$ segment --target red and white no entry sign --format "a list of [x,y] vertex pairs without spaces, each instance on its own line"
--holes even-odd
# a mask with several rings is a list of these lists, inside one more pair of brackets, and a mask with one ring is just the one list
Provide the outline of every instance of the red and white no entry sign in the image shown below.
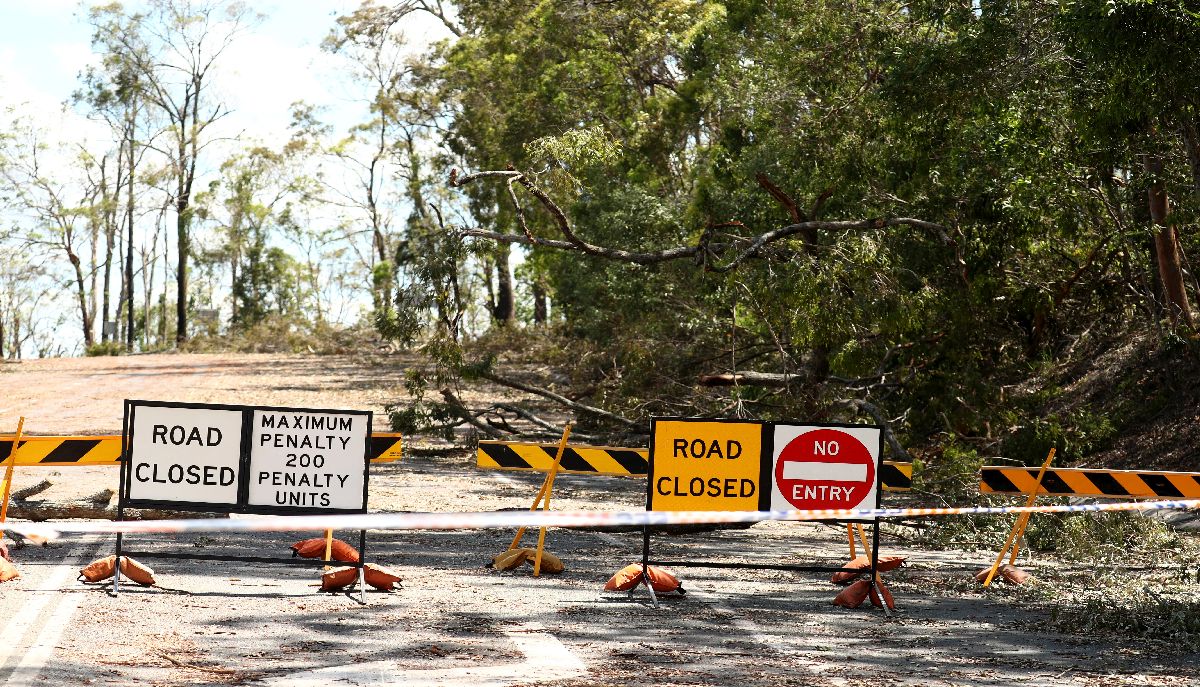
[[777,425],[775,429],[772,509],[840,509],[873,508],[877,505],[877,474],[879,455],[879,430],[872,427],[828,427]]

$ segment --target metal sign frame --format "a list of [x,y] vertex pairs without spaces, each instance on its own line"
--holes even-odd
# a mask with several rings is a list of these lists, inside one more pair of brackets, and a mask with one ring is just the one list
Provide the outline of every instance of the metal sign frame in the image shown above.
[[[123,521],[125,508],[151,508],[189,512],[205,512],[235,514],[294,515],[367,513],[369,468],[372,451],[372,427],[373,415],[372,411],[264,406],[228,405],[161,401],[126,400],[124,404],[117,514],[117,521]],[[365,416],[366,432],[363,443],[363,482],[361,507],[352,509],[312,507],[252,505],[248,503],[249,495],[251,447],[254,411],[335,414]],[[241,432],[238,438],[239,467],[236,504],[129,498],[133,468],[129,453],[133,437],[133,422],[137,407],[146,407],[235,411],[242,413]],[[119,563],[123,555],[140,557],[191,560],[213,560],[250,563],[321,566],[328,565],[330,561],[316,559],[243,556],[144,551],[123,551],[124,533],[117,533],[115,549],[116,562],[112,595],[118,595],[121,575]],[[359,530],[359,562],[338,562],[358,569],[359,601],[365,604],[364,568],[367,550],[367,530]]]
[[[876,455],[875,486],[875,501],[873,508],[879,508],[882,494],[882,475],[884,442],[882,427],[864,424],[783,421],[773,422],[723,418],[671,417],[652,417],[648,463],[646,511],[653,511],[655,460],[655,434],[659,421],[679,422],[757,424],[761,427],[758,505],[760,511],[770,510],[774,472],[774,434],[777,425],[800,425],[817,428],[839,429],[870,428],[879,430],[879,442]],[[872,524],[870,566],[862,569],[809,565],[740,563],[725,561],[701,560],[657,560],[651,558],[651,532],[649,526],[643,527],[642,578],[650,595],[652,603],[657,609],[658,603],[646,569],[649,565],[736,569],[761,569],[818,572],[830,572],[869,573],[870,585],[874,586],[877,573],[876,566],[879,547],[879,520],[875,519]],[[860,521],[831,519],[813,522],[851,523]],[[885,614],[891,615],[885,605]]]

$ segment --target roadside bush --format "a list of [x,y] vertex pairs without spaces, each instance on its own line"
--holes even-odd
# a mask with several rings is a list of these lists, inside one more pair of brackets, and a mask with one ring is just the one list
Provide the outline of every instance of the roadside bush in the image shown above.
[[368,326],[338,327],[322,322],[312,323],[294,321],[288,318],[270,317],[256,324],[215,336],[195,336],[183,345],[180,351],[197,353],[210,352],[270,353],[308,353],[324,355],[333,354],[360,353],[370,350],[379,344],[379,336]]
[[1069,599],[1062,599],[1051,608],[1051,625],[1059,630],[1073,634],[1086,634],[1107,638],[1117,635],[1141,638],[1165,643],[1177,651],[1200,651],[1200,594],[1193,585],[1190,589],[1179,585],[1157,584],[1131,588],[1113,587],[1086,590]]
[[124,347],[122,343],[114,341],[109,341],[105,342],[98,342],[86,347],[85,352],[85,356],[90,357],[115,356],[119,355],[124,352]]
[[1026,532],[1027,541],[1034,551],[1052,552],[1062,557],[1095,565],[1125,563],[1144,555],[1162,563],[1173,555],[1185,551],[1186,545],[1179,535],[1162,522],[1140,513],[1126,512],[1094,512],[1073,514],[1037,514],[1032,517]]

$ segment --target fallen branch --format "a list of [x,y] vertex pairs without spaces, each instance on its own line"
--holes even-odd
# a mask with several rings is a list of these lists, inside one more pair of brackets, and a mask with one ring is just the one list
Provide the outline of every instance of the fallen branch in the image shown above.
[[582,404],[555,393],[519,382],[500,377],[490,372],[482,371],[477,374],[482,378],[504,386],[540,396],[559,403],[576,411],[589,414],[623,424],[630,427],[641,428],[642,424],[602,409]]
[[[117,515],[116,506],[112,503],[115,492],[111,489],[105,489],[81,499],[65,501],[54,501],[17,499],[15,493],[10,503],[8,513],[10,517],[38,522],[54,519],[92,519],[115,520]],[[187,512],[153,509],[134,509],[126,508],[123,514],[125,520],[182,519],[205,516]],[[22,490],[26,492],[38,488],[34,493],[39,493],[52,486],[48,479],[43,482]],[[213,517],[225,517],[224,513]]]
[[466,407],[449,388],[443,388],[441,393],[446,402],[447,409],[452,413],[464,421],[488,436],[494,438],[500,438],[505,435],[495,428],[478,420]]
[[[514,405],[505,403],[496,403],[493,407],[499,410],[504,410],[510,412],[557,436],[561,436],[563,429],[543,419],[524,409]],[[576,439],[587,441],[595,440],[595,436],[575,432],[573,428],[571,436]]]
[[[476,229],[463,229],[459,235],[483,238],[501,242],[550,247],[563,250],[572,250],[607,259],[646,265],[693,257],[703,253],[719,253],[730,246],[709,243],[703,239],[696,245],[680,246],[653,251],[638,252],[588,243],[576,234],[566,213],[539,187],[523,173],[515,170],[493,170],[477,172],[459,177],[457,169],[451,169],[448,183],[453,189],[486,178],[503,178],[517,207],[523,234],[506,234]],[[869,230],[904,225],[935,232],[945,241],[950,241],[947,228],[939,224],[912,218],[877,218],[862,220],[810,220],[800,212],[793,201],[767,181],[764,187],[775,196],[775,190],[790,202],[789,211],[793,217],[804,220],[764,233],[753,239],[734,239],[749,245],[727,264],[708,268],[718,272],[731,270],[749,258],[759,254],[766,245],[797,234],[814,237],[819,230],[838,232]],[[524,222],[524,212],[512,191],[512,183],[519,183],[541,203],[554,220],[565,241],[539,238],[532,235]],[[813,206],[817,211],[823,198]]]
[[725,386],[751,386],[785,388],[791,384],[809,379],[809,374],[772,373],[749,371],[740,372],[705,375],[699,376],[698,383],[702,386],[714,387]]
[[50,488],[53,484],[49,479],[43,479],[42,481],[34,485],[17,490],[11,493],[11,499],[15,501],[23,501]]
[[912,458],[904,448],[892,430],[890,422],[885,418],[881,410],[875,405],[867,401],[856,399],[846,399],[838,402],[838,405],[846,406],[868,415],[881,427],[885,441],[891,449],[895,458],[907,462],[912,462]]

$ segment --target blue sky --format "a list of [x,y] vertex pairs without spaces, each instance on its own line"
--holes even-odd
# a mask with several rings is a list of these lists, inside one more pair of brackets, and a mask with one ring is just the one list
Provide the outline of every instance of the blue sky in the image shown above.
[[[234,150],[257,143],[278,146],[287,138],[291,103],[301,100],[320,107],[324,118],[339,136],[366,117],[371,91],[351,78],[343,57],[323,52],[319,46],[339,17],[359,7],[360,0],[247,0],[246,5],[266,18],[242,33],[220,58],[213,81],[214,92],[233,112],[206,132],[218,144],[204,150],[197,187],[204,188],[223,160]],[[46,135],[43,140],[61,151],[74,151],[82,143],[95,153],[111,148],[111,134],[104,125],[62,105],[79,86],[78,74],[97,58],[91,53],[91,31],[86,21],[87,8],[99,2],[87,0],[0,0],[0,118],[7,120],[6,108],[31,121]],[[435,19],[426,15],[414,15],[403,26],[409,44],[417,51],[450,34]],[[77,347],[76,311],[65,286],[60,299],[48,309],[68,316],[57,336],[69,351]],[[154,217],[149,215],[140,221],[136,242],[147,244]],[[333,223],[341,219],[336,207],[318,220]],[[152,280],[161,286],[164,275],[160,269]],[[353,319],[355,300],[344,308]],[[203,232],[198,229],[192,239],[203,242]],[[332,184],[339,184],[337,170],[332,170]],[[136,8],[140,0],[125,3]]]
[[[339,15],[350,13],[360,4],[357,0],[252,0],[246,4],[267,17],[241,37],[222,61],[217,85],[224,99],[235,109],[227,125],[254,138],[277,139],[289,120],[288,109],[293,101],[302,100],[325,107],[330,120],[342,129],[360,118],[366,95],[347,81],[340,58],[323,53],[319,46]],[[58,109],[78,85],[77,76],[92,59],[86,7],[100,3],[74,0],[0,0],[0,105],[28,103],[39,113]],[[406,31],[410,39],[420,46],[445,34],[431,17],[416,16]]]

